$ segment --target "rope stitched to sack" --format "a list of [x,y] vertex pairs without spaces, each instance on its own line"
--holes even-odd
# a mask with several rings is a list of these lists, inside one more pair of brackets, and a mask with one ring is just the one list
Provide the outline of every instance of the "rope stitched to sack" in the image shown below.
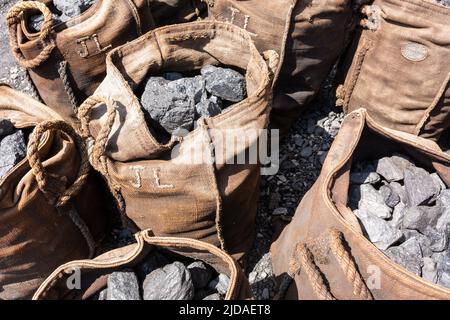
[[[86,149],[81,138],[70,125],[63,121],[57,120],[53,120],[40,123],[35,128],[30,136],[27,151],[27,157],[38,186],[50,204],[55,206],[61,212],[67,214],[80,231],[87,243],[90,251],[90,256],[93,256],[95,248],[94,240],[87,226],[78,214],[73,206],[68,202],[78,194],[88,178],[90,167]],[[49,175],[45,170],[39,157],[39,144],[44,133],[50,130],[56,130],[64,132],[74,139],[79,151],[80,157],[80,167],[77,174],[77,177],[73,184],[60,195],[56,195],[51,190]]]
[[75,114],[77,113],[78,103],[77,99],[74,92],[72,85],[72,80],[69,73],[68,65],[67,61],[61,61],[59,65],[58,72],[58,73],[63,84],[64,89],[68,97],[73,110]]
[[[291,259],[289,263],[289,274],[292,278],[302,270],[303,270],[309,279],[312,287],[318,298],[324,300],[334,300],[336,299],[332,294],[325,280],[324,276],[314,261],[314,256],[304,243],[299,243],[295,248]],[[329,229],[329,238],[328,238],[331,251],[336,258],[337,261],[342,270],[345,274],[347,279],[353,286],[353,294],[360,299],[365,300],[373,300],[373,297],[370,291],[367,287],[357,268],[356,264],[344,244],[344,238],[342,232],[334,229]]]
[[[125,202],[121,194],[121,190],[120,186],[113,183],[109,175],[107,166],[105,153],[109,136],[111,132],[115,119],[116,113],[116,103],[105,98],[93,96],[87,99],[78,109],[78,115],[81,125],[81,132],[83,137],[89,145],[89,159],[93,167],[98,171],[103,174],[113,195],[117,202],[120,211],[122,215],[125,215]],[[107,119],[105,123],[102,127],[98,135],[96,140],[91,136],[89,126],[91,109],[102,103],[105,104],[107,108]]]
[[[54,42],[51,38],[51,30],[53,22],[51,12],[44,3],[33,1],[21,1],[12,7],[8,13],[6,18],[9,30],[10,46],[16,59],[21,66],[27,69],[31,69],[40,65],[48,59],[56,46]],[[39,37],[45,47],[38,56],[30,60],[26,59],[21,52],[18,42],[17,35],[17,28],[23,17],[24,12],[28,10],[35,10],[33,9],[41,11],[44,17],[44,22],[41,29]]]

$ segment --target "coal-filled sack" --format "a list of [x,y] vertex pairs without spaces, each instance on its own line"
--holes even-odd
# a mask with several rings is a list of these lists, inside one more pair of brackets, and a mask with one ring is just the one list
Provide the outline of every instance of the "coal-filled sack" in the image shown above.
[[107,201],[102,195],[102,190],[108,190],[92,174],[84,145],[80,136],[52,110],[23,94],[17,92],[4,85],[0,85],[0,251],[0,299],[29,299],[46,277],[58,266],[70,260],[88,258],[93,255],[106,227],[107,214],[103,204]]
[[374,120],[387,127],[431,139],[437,140],[443,131],[450,126],[450,66],[446,62],[450,56],[450,8],[434,1],[412,0],[375,0],[372,5],[363,6],[362,13],[364,18],[361,22],[362,26],[345,56],[340,67],[337,93],[338,103],[348,113],[359,108],[365,108]]
[[82,260],[69,262],[59,267],[47,278],[34,295],[33,300],[195,300],[214,300],[218,299],[233,300],[251,299],[251,294],[248,281],[237,262],[230,256],[220,249],[210,244],[191,239],[177,238],[154,237],[150,231],[143,231],[135,235],[136,243],[103,254],[92,260]]
[[275,50],[280,56],[281,63],[275,75],[273,108],[271,118],[271,127],[280,129],[283,136],[289,128],[297,119],[301,113],[317,94],[348,41],[354,26],[355,20],[353,6],[358,7],[358,1],[353,2],[349,0],[318,0],[308,1],[286,0],[269,1],[253,0],[246,1],[232,0],[209,1],[209,16],[213,19],[234,24],[248,31],[260,51]]
[[88,96],[92,94],[104,77],[106,68],[105,63],[106,54],[113,48],[135,39],[154,27],[154,23],[151,13],[151,2],[146,0],[81,0],[77,1],[57,0],[43,0],[39,1],[21,1],[11,8],[7,16],[7,21],[9,29],[11,49],[21,67],[27,69],[39,97],[50,107],[62,115],[65,120],[72,123],[76,122],[76,109]]
[[450,156],[442,152],[435,142],[409,134],[382,127],[362,108],[347,115],[339,133],[329,152],[318,180],[302,200],[291,223],[286,227],[271,248],[274,270],[285,299],[450,299],[449,279],[450,271],[450,258],[447,239],[450,222],[447,205],[439,205],[447,199],[447,187],[450,182],[449,168]]
[[[266,53],[268,62],[260,55],[246,31],[233,25],[219,22],[202,21],[159,28],[111,52],[107,59],[108,75],[93,95],[80,108],[79,113],[84,135],[89,143],[91,152],[90,160],[94,167],[102,173],[116,197],[120,208],[134,225],[142,230],[151,228],[157,236],[175,236],[202,240],[220,247],[240,260],[252,244],[255,233],[254,228],[261,170],[259,158],[251,148],[258,148],[260,137],[267,125],[271,98],[271,66],[276,66],[278,56],[272,51]],[[225,140],[233,143],[227,146]],[[234,144],[233,139],[241,140]]]

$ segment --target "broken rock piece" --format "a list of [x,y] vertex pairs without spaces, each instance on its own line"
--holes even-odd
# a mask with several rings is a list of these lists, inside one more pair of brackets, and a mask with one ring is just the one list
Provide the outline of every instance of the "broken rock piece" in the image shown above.
[[3,137],[14,133],[15,129],[14,126],[11,121],[10,121],[6,119],[0,119],[0,139]]
[[145,278],[143,285],[143,296],[144,300],[192,300],[194,297],[194,285],[190,274],[186,267],[180,262],[176,261],[152,272]]
[[0,178],[6,174],[17,164],[25,158],[27,146],[26,146],[24,134],[22,130],[16,130],[13,134],[3,137],[0,142]]
[[389,223],[383,219],[363,211],[359,210],[355,210],[354,213],[359,219],[363,228],[369,239],[373,243],[381,250],[385,250],[395,243],[401,239],[403,235],[400,230],[396,229],[389,225]]
[[231,69],[227,69],[210,65],[201,68],[201,74],[206,82],[206,90],[211,94],[225,100],[233,102],[239,102],[245,99],[246,95],[246,86],[245,77],[238,72]]
[[421,168],[411,166],[405,170],[405,175],[404,180],[409,206],[416,206],[424,204],[428,204],[431,200],[436,198],[440,191],[434,180],[429,173],[425,170]]
[[138,281],[136,275],[130,271],[125,272],[114,272],[108,276],[107,283],[107,300],[140,300],[139,289]]
[[399,246],[390,248],[386,250],[386,254],[390,259],[406,268],[408,270],[420,276],[421,276],[422,272],[422,265],[423,265],[421,248],[417,239],[414,237],[409,239]]
[[371,185],[367,184],[360,185],[361,199],[359,202],[359,209],[373,215],[381,218],[386,219],[390,218],[392,213],[392,208],[386,205],[385,200],[383,195],[379,192]]
[[386,181],[390,182],[403,180],[405,171],[408,167],[412,165],[411,161],[405,156],[396,154],[391,157],[386,157],[379,159],[376,163],[376,172],[382,176]]

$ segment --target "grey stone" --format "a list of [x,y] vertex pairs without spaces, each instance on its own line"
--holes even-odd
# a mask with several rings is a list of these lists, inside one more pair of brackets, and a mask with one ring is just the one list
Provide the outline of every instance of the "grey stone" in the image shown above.
[[177,261],[167,265],[148,274],[143,283],[143,296],[144,300],[192,300],[194,297],[194,287],[190,273],[184,265],[180,262]]
[[416,207],[407,207],[404,209],[405,213],[403,218],[403,222],[402,224],[403,228],[411,229],[421,231],[419,232],[424,233],[428,226],[434,227],[442,213],[442,209],[438,206],[433,207],[421,206]]
[[230,280],[228,276],[224,274],[219,274],[219,276],[210,282],[208,286],[211,289],[215,290],[220,294],[224,295],[227,293],[229,285]]
[[427,226],[423,234],[430,240],[430,249],[434,252],[441,252],[447,249],[448,245],[448,240],[447,236],[444,232],[440,232],[429,226]]
[[245,99],[246,95],[246,86],[245,77],[238,72],[231,69],[227,69],[210,65],[202,68],[201,70],[201,74],[205,80],[206,84],[206,90],[213,95],[225,100],[233,102],[239,102]]
[[152,119],[156,121],[169,133],[174,134],[181,129],[190,131],[193,128],[195,116],[195,105],[200,101],[204,91],[204,82],[200,76],[192,78],[185,78],[173,81],[169,81],[161,77],[152,77],[148,80],[143,94],[141,98],[141,102],[143,109]]
[[435,182],[428,172],[422,168],[414,167],[410,167],[405,170],[405,176],[404,180],[408,201],[409,206],[416,206],[430,203],[430,201],[436,198],[440,191]]
[[108,289],[106,288],[99,292],[98,296],[98,300],[107,300],[107,295]]
[[17,164],[25,158],[27,146],[26,146],[24,134],[21,130],[16,130],[13,134],[3,137],[0,142],[0,178],[4,176]]
[[450,0],[434,0],[437,1],[435,2],[444,6],[450,6]]
[[213,270],[203,262],[201,261],[195,261],[187,266],[187,268],[190,273],[192,281],[193,284],[195,289],[203,288],[207,286],[211,279],[213,275]]
[[403,235],[401,231],[394,228],[386,221],[383,219],[363,211],[359,210],[355,210],[354,213],[358,217],[361,224],[363,230],[367,236],[370,241],[381,250],[385,250],[397,242],[401,239]]
[[183,74],[176,72],[168,72],[163,74],[163,78],[169,81],[173,81],[181,79],[184,77]]
[[270,293],[268,288],[264,288],[262,294],[262,299],[265,300],[269,300],[270,298]]
[[385,180],[389,182],[402,180],[404,177],[404,171],[412,165],[411,161],[406,157],[402,155],[396,154],[391,157],[386,157],[379,159],[376,163],[376,172],[383,176]]
[[433,253],[433,252],[430,248],[431,242],[427,237],[415,230],[411,230],[406,229],[402,230],[406,241],[407,240],[412,238],[416,238],[418,240],[421,250],[423,258],[424,257],[431,257]]
[[401,202],[400,197],[391,186],[387,185],[384,185],[380,187],[379,192],[382,196],[386,205],[391,208],[393,208]]
[[272,215],[276,216],[283,215],[287,215],[288,213],[288,209],[283,207],[278,207],[280,208],[276,208],[272,213]]
[[97,1],[95,0],[53,0],[53,3],[56,9],[61,12],[60,20],[65,21],[69,20],[69,19],[77,16],[88,9],[90,7]]
[[378,173],[374,172],[367,171],[364,171],[360,172],[352,172],[350,175],[350,183],[355,184],[374,184],[379,182],[381,178],[380,177]]
[[222,300],[222,299],[221,295],[217,293],[213,293],[213,294],[207,296],[202,299],[203,300]]
[[391,226],[397,229],[400,229],[402,225],[405,212],[404,210],[406,207],[406,206],[403,202],[399,202],[394,208],[392,215],[392,219],[389,222]]
[[220,99],[214,96],[209,97],[211,98],[202,98],[200,102],[196,104],[195,109],[198,117],[204,117],[206,118],[213,117],[221,113],[222,109],[221,108],[222,103],[221,103]]
[[313,149],[309,146],[304,148],[303,148],[300,153],[300,156],[303,158],[307,158],[311,156],[313,152]]
[[428,257],[424,257],[423,259],[422,276],[424,279],[433,283],[437,283],[438,279],[438,273],[436,261],[435,263],[432,258]]
[[450,235],[450,190],[448,189],[446,190],[442,191],[437,200],[437,205],[439,205],[442,209],[443,210],[442,214],[437,221],[436,226],[437,231],[445,232]]
[[15,130],[14,126],[11,121],[10,121],[6,119],[0,119],[0,138],[13,134]]
[[433,254],[432,259],[436,262],[438,271],[438,284],[448,288],[450,288],[450,250],[449,250],[442,252]]
[[445,190],[447,187],[443,180],[440,177],[440,176],[435,172],[430,175],[439,189],[441,191]]
[[114,272],[108,276],[107,283],[107,300],[140,300],[139,290],[139,286],[137,278],[134,272],[128,271],[122,272]]
[[407,202],[407,196],[405,187],[400,184],[401,183],[396,182],[393,182],[389,183],[389,185],[394,192],[400,197],[401,203],[402,201],[405,205]]
[[373,215],[381,218],[386,219],[390,218],[392,214],[392,208],[386,205],[383,195],[376,190],[372,185],[366,184],[360,185],[361,195],[361,199],[359,202],[359,210],[364,211]]
[[157,269],[161,268],[170,263],[170,262],[164,255],[157,251],[153,251],[148,254],[148,255],[145,260],[141,263],[140,263],[136,269],[138,273],[138,275],[142,278],[144,278],[150,273]]
[[406,268],[408,270],[420,276],[422,273],[422,266],[423,264],[421,248],[417,239],[413,237],[409,239],[399,246],[390,248],[386,250],[386,254],[390,259]]

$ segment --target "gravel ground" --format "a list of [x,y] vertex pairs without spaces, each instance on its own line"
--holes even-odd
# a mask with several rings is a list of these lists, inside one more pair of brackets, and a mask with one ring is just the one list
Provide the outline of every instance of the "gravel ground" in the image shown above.
[[[301,119],[295,124],[290,133],[280,144],[280,170],[275,176],[263,176],[257,221],[257,237],[253,248],[249,255],[247,272],[255,297],[262,300],[272,298],[276,293],[270,258],[269,249],[274,232],[274,226],[290,220],[303,196],[313,184],[319,175],[322,164],[333,139],[338,131],[343,117],[341,111],[334,107],[334,96],[331,89],[331,76],[318,97],[312,104]],[[16,89],[29,93],[31,89],[31,85],[27,80],[24,72],[16,63],[9,50],[7,29],[3,18],[0,23],[0,52],[2,59],[0,70],[0,82],[7,83]],[[117,247],[122,246],[133,241],[132,234],[128,231],[115,228],[111,233],[107,240],[108,245],[102,248],[102,252]],[[9,9],[17,0],[3,0],[0,4],[0,15],[4,17]]]
[[0,5],[0,14],[1,18],[0,25],[0,54],[1,58],[0,71],[0,83],[7,83],[12,87],[19,90],[27,93],[31,93],[31,85],[26,78],[26,74],[22,68],[18,66],[11,52],[9,45],[8,29],[7,28],[5,18],[7,13],[10,8],[14,3],[19,2],[16,0],[1,0]]

